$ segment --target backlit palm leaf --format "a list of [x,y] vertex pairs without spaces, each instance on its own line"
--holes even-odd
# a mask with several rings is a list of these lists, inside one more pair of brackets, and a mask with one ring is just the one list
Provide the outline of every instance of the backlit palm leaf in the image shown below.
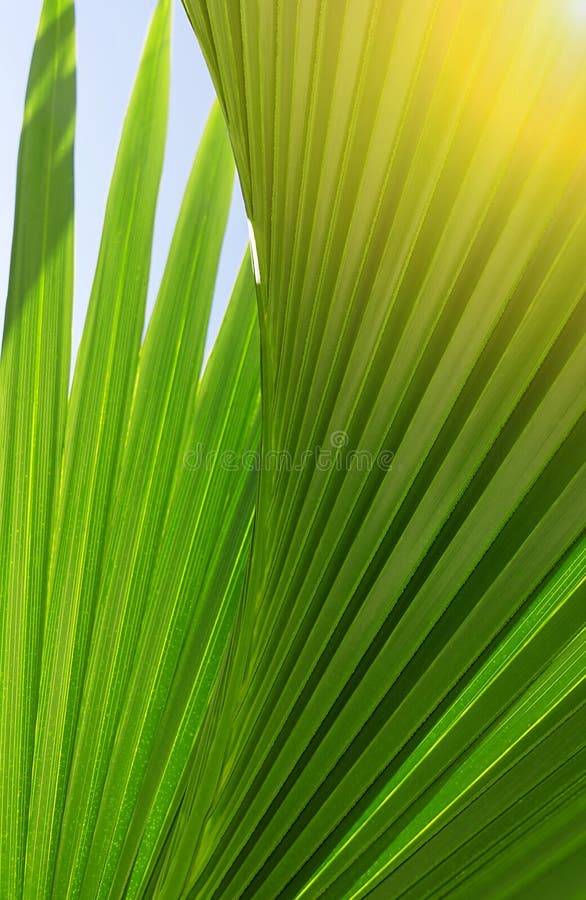
[[223,455],[256,451],[260,429],[259,348],[253,276],[247,259],[215,348],[201,380],[199,374],[235,170],[220,111],[213,112],[189,182],[152,319],[141,347],[155,210],[164,151],[169,73],[170,2],[161,0],[155,12],[124,127],[105,216],[103,235],[86,325],[67,404],[72,287],[73,13],[71,4],[45,0],[33,63],[21,149],[12,271],[2,358],[2,620],[2,849],[0,891],[2,898],[124,895],[126,880],[148,868],[178,804],[200,725],[222,663],[245,574],[257,481],[256,467],[226,466]]
[[75,97],[75,53],[73,5],[71,0],[47,0],[42,12],[29,79],[18,164],[14,237],[0,367],[0,770],[2,777],[0,796],[0,897],[16,897],[22,888],[43,630],[46,606],[51,536],[56,514],[60,462],[63,446],[70,360],[73,283],[73,148]]
[[[250,579],[224,686],[225,716],[217,715],[204,766],[193,774],[194,805],[172,847],[176,858],[192,853],[191,865],[169,863],[159,885],[170,898],[189,888],[196,897],[363,896],[380,886],[381,898],[438,891],[471,876],[493,889],[506,869],[512,884],[531,877],[531,835],[545,817],[581,815],[586,651],[584,642],[585,398],[586,33],[572,28],[569,9],[553,2],[342,2],[287,3],[187,0],[186,7],[212,71],[225,112],[257,245],[263,373],[263,449],[311,459],[297,469],[262,473]],[[540,865],[557,864],[559,849]]]
[[586,31],[577,27],[570,0],[420,0],[184,0],[217,86],[251,222],[254,279],[247,259],[203,377],[202,356],[234,172],[219,110],[213,112],[192,171],[153,316],[141,344],[155,210],[164,149],[169,69],[170,0],[159,0],[120,142],[83,342],[68,399],[72,277],[74,62],[73,9],[65,0],[45,0],[29,85],[19,164],[14,244],[0,373],[1,451],[1,807],[0,896],[10,898],[279,898],[581,896],[586,879],[586,401]]

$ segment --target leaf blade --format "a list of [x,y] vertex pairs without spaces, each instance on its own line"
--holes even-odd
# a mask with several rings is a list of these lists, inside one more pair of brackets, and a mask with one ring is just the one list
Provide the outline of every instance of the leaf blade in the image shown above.
[[[233,664],[223,683],[226,703],[199,780],[215,779],[206,807],[185,826],[193,830],[190,893],[268,896],[302,890],[322,864],[321,847],[351,839],[351,811],[373,787],[379,763],[391,766],[400,750],[384,727],[384,715],[422,685],[412,716],[429,727],[442,702],[491,644],[508,619],[505,605],[493,620],[489,599],[499,584],[516,614],[580,536],[585,519],[581,497],[584,397],[579,372],[583,358],[585,272],[582,257],[586,202],[584,138],[578,112],[584,101],[583,43],[548,4],[424,4],[411,16],[407,5],[314,3],[270,9],[236,2],[227,10],[201,0],[186,1],[225,107],[260,258],[260,315],[263,352],[264,449],[298,458],[327,447],[331,464],[262,474],[251,576]],[[458,651],[462,668],[442,670],[442,696],[428,701],[422,689],[429,660],[449,646]],[[347,469],[343,460],[349,452],[368,454],[367,470]],[[475,608],[478,644],[467,647],[469,609]],[[508,592],[504,573],[518,585],[516,597]],[[578,610],[570,626],[578,633],[582,622]],[[380,467],[381,453],[395,463]],[[302,138],[292,141],[294,122]],[[223,758],[218,774],[213,754]]]
[[73,138],[75,107],[75,51],[73,5],[69,2],[48,0],[43,4],[28,84],[23,129],[19,151],[14,235],[0,369],[0,416],[3,438],[0,454],[0,506],[2,518],[0,545],[0,586],[1,608],[0,767],[4,773],[1,808],[0,895],[17,896],[22,888],[37,696],[39,689],[41,644],[46,604],[50,529],[54,515],[64,431],[69,371],[73,285]]
[[168,4],[164,2],[157,7],[125,124],[107,205],[101,245],[85,328],[76,364],[68,412],[58,518],[54,529],[49,608],[42,671],[26,869],[25,890],[37,896],[50,890],[88,646],[92,628],[109,506],[133,388],[146,298],[155,207],[163,159],[169,75],[169,25]]

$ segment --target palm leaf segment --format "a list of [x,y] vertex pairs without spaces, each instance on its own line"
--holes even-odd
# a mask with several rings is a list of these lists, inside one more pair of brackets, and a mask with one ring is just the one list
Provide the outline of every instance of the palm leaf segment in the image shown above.
[[257,483],[255,468],[222,466],[222,454],[257,450],[260,420],[259,347],[253,276],[247,261],[238,280],[223,327],[202,379],[200,373],[217,269],[230,202],[234,169],[224,124],[217,108],[212,114],[192,171],[151,321],[142,341],[155,211],[165,145],[170,61],[170,2],[162,0],[155,11],[125,122],[111,186],[87,319],[69,394],[73,261],[73,156],[75,101],[74,13],[72,0],[45,0],[31,69],[19,158],[14,240],[0,370],[0,516],[0,898],[130,896],[130,871],[138,881],[158,852],[190,764],[194,741],[222,661],[244,579]]
[[570,6],[545,0],[509,3],[356,0],[294,3],[184,0],[225,111],[258,254],[263,380],[263,451],[288,454],[289,464],[263,470],[248,588],[213,720],[159,879],[165,897],[184,890],[194,897],[361,897],[506,895],[564,870],[574,878],[586,838],[584,762],[586,732],[585,465],[586,34],[571,19]]

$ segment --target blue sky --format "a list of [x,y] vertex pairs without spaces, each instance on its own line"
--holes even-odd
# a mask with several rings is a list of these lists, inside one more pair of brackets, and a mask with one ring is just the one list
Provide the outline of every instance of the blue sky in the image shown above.
[[[108,189],[124,115],[132,87],[148,25],[155,4],[154,0],[100,0],[78,0],[76,5],[77,33],[78,99],[76,147],[76,278],[73,334],[74,352],[79,342],[94,271]],[[187,178],[215,94],[200,49],[178,0],[174,4],[172,83],[166,159],[158,207],[149,297],[149,310],[154,301]],[[0,8],[0,58],[3,72],[0,81],[0,120],[3,126],[0,141],[0,304],[3,317],[8,278],[9,259],[13,222],[16,162],[29,64],[41,5],[40,0],[25,0],[18,4],[2,4]],[[236,192],[221,262],[208,345],[216,334],[237,271],[246,248],[247,228],[242,200]]]

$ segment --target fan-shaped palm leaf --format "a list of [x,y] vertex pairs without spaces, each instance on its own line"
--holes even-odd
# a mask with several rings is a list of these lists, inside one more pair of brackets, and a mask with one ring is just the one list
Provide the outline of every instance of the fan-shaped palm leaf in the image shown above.
[[583,821],[584,672],[585,364],[586,40],[556,2],[386,2],[357,0],[293,3],[185,0],[224,107],[257,247],[263,371],[263,450],[289,454],[296,466],[262,473],[250,579],[223,689],[225,715],[218,715],[190,789],[192,801],[177,829],[159,885],[164,896],[361,896],[378,889],[381,897],[439,895],[467,878],[504,892],[554,865],[577,845],[551,842],[534,870],[531,850],[545,822]]

